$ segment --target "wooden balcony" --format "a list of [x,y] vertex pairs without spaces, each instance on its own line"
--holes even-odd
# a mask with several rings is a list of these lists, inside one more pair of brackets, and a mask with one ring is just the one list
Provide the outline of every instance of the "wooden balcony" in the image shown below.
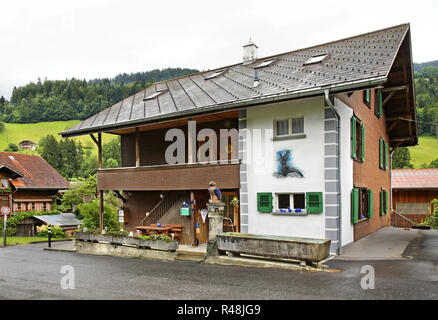
[[156,166],[130,167],[111,169],[99,169],[97,173],[98,186],[98,190],[115,190],[138,191],[185,190],[200,190],[208,188],[208,184],[211,180],[215,180],[221,189],[236,189],[240,187],[239,164],[197,164],[160,165]]

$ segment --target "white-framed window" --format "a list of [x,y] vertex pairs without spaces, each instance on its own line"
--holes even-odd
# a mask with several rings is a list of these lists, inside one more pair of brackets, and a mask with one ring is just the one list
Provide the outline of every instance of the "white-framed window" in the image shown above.
[[292,118],[282,119],[278,120],[274,120],[274,136],[279,138],[286,137],[293,137],[299,135],[301,135],[300,136],[304,134],[304,117],[294,117]]
[[277,193],[275,197],[275,204],[276,208],[275,208],[277,212],[305,212],[306,206],[306,197],[305,193]]

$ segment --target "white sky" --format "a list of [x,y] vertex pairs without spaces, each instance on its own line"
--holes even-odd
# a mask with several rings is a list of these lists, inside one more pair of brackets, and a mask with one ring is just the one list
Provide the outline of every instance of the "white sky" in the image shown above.
[[256,0],[252,1],[232,0],[209,1],[195,0],[174,1],[164,0],[155,1],[119,0],[49,0],[27,1],[22,0],[6,1],[1,0],[0,8],[0,94],[9,99],[14,86],[23,85],[38,78],[58,79],[75,78],[86,79],[113,77],[120,73],[138,72],[169,67],[186,67],[204,70],[240,62],[242,58],[242,45],[247,43],[250,37],[259,47],[259,57],[280,53],[347,37],[407,22],[411,23],[413,58],[416,63],[438,59],[438,42],[435,34],[438,29],[438,0],[404,1],[373,0],[361,1],[342,0],[332,1],[304,1]]

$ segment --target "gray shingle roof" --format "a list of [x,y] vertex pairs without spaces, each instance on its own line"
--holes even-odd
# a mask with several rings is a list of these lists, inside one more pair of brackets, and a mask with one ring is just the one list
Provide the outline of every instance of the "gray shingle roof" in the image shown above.
[[[258,103],[269,97],[278,97],[325,88],[335,88],[348,84],[360,88],[367,81],[386,79],[401,44],[409,29],[409,23],[341,40],[260,59],[249,65],[237,64],[155,84],[123,100],[69,129],[61,133],[64,136],[76,135],[102,131],[117,127],[121,128],[125,126],[192,113],[214,111],[223,107],[234,106],[244,102]],[[273,58],[277,59],[268,66],[258,69],[259,86],[254,87],[254,67],[266,60]],[[320,63],[309,65],[303,64],[314,55],[329,53],[328,57]],[[221,69],[227,70],[222,74],[212,79],[205,79]],[[165,91],[154,99],[142,100],[158,91]]]
[[73,213],[59,213],[61,214],[52,215],[48,215],[32,216],[35,218],[48,224],[55,226],[77,226],[82,224],[82,222],[78,219],[76,217]]

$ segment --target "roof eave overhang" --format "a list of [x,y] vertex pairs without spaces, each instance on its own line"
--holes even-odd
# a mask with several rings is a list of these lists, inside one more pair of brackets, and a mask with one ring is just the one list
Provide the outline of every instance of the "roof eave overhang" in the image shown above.
[[17,190],[60,190],[69,189],[72,187],[25,187],[27,186],[22,187],[18,187],[14,186]]
[[157,116],[146,119],[142,119],[104,126],[98,126],[91,128],[60,132],[59,134],[65,138],[96,133],[111,132],[111,131],[130,128],[162,121],[167,121],[179,119],[191,116],[213,113],[224,111],[233,110],[267,104],[317,96],[322,96],[327,89],[332,94],[346,92],[379,86],[387,82],[387,76],[381,76],[357,81],[346,82],[334,85],[302,90],[278,95],[268,96],[264,96],[259,98],[240,101],[233,103],[229,103],[218,105],[182,111],[165,115]]

